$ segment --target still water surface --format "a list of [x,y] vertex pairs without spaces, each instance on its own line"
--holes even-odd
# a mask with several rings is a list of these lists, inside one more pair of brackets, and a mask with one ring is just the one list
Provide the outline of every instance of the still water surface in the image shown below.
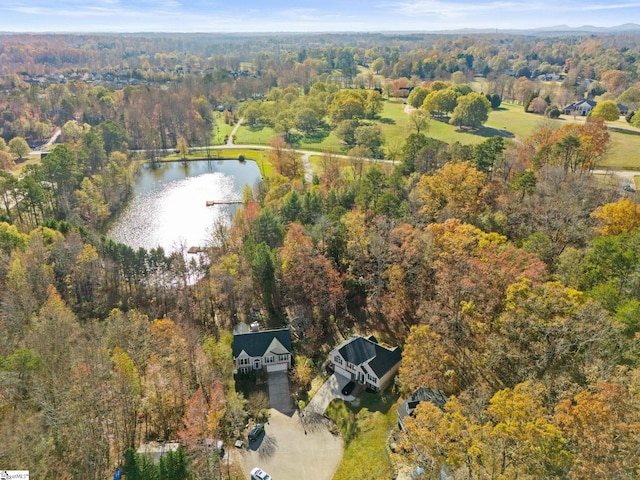
[[255,162],[249,161],[242,163],[236,160],[214,161],[192,161],[185,165],[181,162],[166,162],[155,168],[145,165],[138,174],[133,187],[133,198],[109,229],[108,237],[118,242],[126,244],[135,249],[142,248],[149,249],[161,246],[166,252],[177,251],[183,244],[187,249],[193,246],[205,246],[210,244],[214,225],[219,222],[227,222],[235,212],[237,205],[224,205],[206,206],[206,201],[226,201],[241,200],[245,185],[254,186],[261,178],[259,168]]

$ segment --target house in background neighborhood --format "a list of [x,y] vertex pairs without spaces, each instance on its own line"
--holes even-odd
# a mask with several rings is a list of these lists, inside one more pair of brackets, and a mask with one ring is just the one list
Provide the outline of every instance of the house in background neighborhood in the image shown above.
[[400,429],[404,430],[403,420],[408,416],[411,416],[419,403],[424,402],[431,402],[442,410],[447,401],[447,398],[442,391],[425,387],[421,387],[414,392],[405,402],[401,404],[397,411],[398,417],[398,425]]
[[330,352],[330,362],[335,372],[359,384],[367,387],[375,391],[382,391],[389,383],[399,368],[401,360],[401,353],[398,347],[391,348],[379,344],[374,336],[365,337],[358,335],[354,335]]
[[626,116],[629,112],[629,108],[626,106],[622,104],[618,103],[617,106],[621,116]]
[[541,74],[536,77],[538,80],[543,81],[559,81],[561,78],[559,74],[555,73],[544,73],[546,74]]
[[588,99],[584,99],[570,104],[563,108],[563,113],[566,115],[583,116],[587,116],[597,104],[595,101]]
[[257,323],[253,323],[249,332],[245,333],[234,333],[233,340],[233,357],[237,372],[242,373],[248,373],[252,370],[259,370],[263,369],[268,372],[285,371],[291,368],[292,355],[291,338],[289,328],[260,331]]

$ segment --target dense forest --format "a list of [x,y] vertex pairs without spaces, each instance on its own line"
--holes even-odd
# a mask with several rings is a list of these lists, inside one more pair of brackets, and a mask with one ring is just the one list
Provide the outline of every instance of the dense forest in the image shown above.
[[[603,117],[557,127],[544,121],[530,138],[492,137],[472,145],[429,138],[429,123],[444,119],[461,128],[477,128],[505,99],[527,106],[544,101],[541,114],[583,97],[624,103],[632,111],[640,106],[640,35],[575,36],[319,34],[274,36],[144,35],[4,35],[0,37],[0,285],[0,467],[30,470],[32,478],[104,479],[118,466],[136,463],[130,449],[147,440],[179,440],[185,449],[169,459],[176,474],[149,473],[147,478],[221,478],[222,470],[202,445],[207,438],[239,439],[248,419],[264,416],[264,397],[245,397],[236,387],[231,349],[233,323],[258,309],[265,327],[291,327],[297,359],[290,380],[303,399],[332,347],[352,333],[371,334],[403,349],[403,360],[393,391],[404,396],[423,386],[442,390],[449,398],[444,410],[422,403],[407,423],[405,458],[426,468],[430,478],[506,478],[629,479],[640,476],[640,206],[636,195],[599,181],[591,172],[609,154],[610,132]],[[257,188],[245,190],[243,206],[228,227],[220,224],[201,260],[156,248],[135,250],[104,237],[106,224],[130,198],[132,183],[141,161],[160,162],[169,150],[211,145],[220,121],[232,123],[241,115],[249,125],[267,124],[277,132],[268,161],[274,167]],[[310,183],[287,145],[324,130],[335,132],[349,158],[322,151]],[[385,101],[407,96],[414,128],[401,138],[384,138],[374,123]],[[44,144],[60,128],[61,138],[40,161],[28,160],[31,148]],[[559,75],[553,88],[537,77],[545,73]],[[477,77],[485,79],[483,92],[472,91]]]

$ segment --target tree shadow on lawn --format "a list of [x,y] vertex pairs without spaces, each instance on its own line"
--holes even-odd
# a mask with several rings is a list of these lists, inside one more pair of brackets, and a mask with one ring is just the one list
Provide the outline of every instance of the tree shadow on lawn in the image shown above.
[[268,126],[264,125],[254,125],[252,126],[246,125],[247,130],[248,130],[253,133],[260,132],[265,128]]
[[507,138],[513,138],[516,136],[514,134],[506,130],[502,130],[492,127],[483,126],[477,129],[473,128],[469,128],[459,127],[455,130],[459,133],[468,134],[478,136],[485,138],[490,138],[496,136],[501,136]]
[[268,395],[268,386],[266,382],[258,378],[254,372],[247,374],[237,374],[235,377],[235,385],[236,391],[242,393],[246,400],[252,393],[261,391]]
[[390,125],[396,125],[397,122],[393,119],[389,118],[384,117],[386,118],[382,118],[378,119],[378,122],[383,124]]
[[357,399],[352,402],[346,402],[350,409],[356,414],[365,408],[372,412],[380,412],[384,414],[388,413],[391,407],[397,402],[399,395],[393,391],[393,385],[389,385],[383,392],[375,393],[365,390],[359,395]]
[[331,131],[330,129],[321,129],[323,130],[318,130],[310,134],[305,135],[303,138],[306,143],[320,143],[327,137],[328,137]]

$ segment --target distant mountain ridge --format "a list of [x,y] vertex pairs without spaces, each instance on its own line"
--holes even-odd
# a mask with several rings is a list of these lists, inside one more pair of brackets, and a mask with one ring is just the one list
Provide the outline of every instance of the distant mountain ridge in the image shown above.
[[609,27],[600,27],[589,25],[585,25],[577,27],[571,27],[567,25],[559,25],[555,26],[526,29],[504,29],[498,28],[494,29],[486,28],[478,29],[468,28],[438,31],[433,33],[470,34],[474,33],[479,34],[493,33],[516,34],[579,34],[583,33],[604,34],[629,33],[640,33],[640,24],[632,23],[625,23],[625,24]]

